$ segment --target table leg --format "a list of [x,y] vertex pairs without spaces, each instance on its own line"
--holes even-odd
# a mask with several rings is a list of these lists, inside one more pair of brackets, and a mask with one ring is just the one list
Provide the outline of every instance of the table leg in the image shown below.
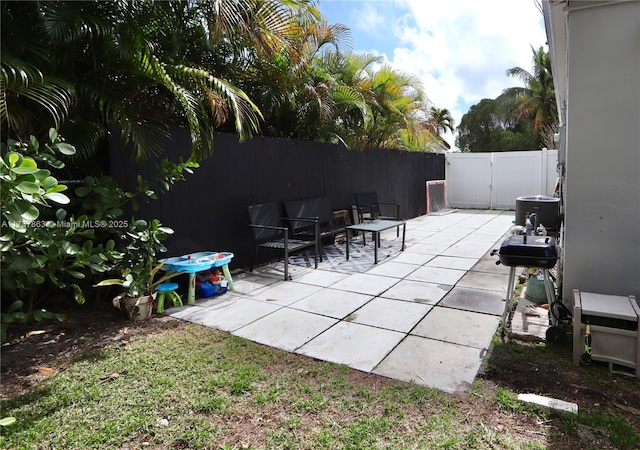
[[228,282],[228,290],[233,290],[233,281],[227,264],[226,264],[222,266],[223,274],[225,278]]
[[[404,251],[405,249],[405,244],[406,226],[406,221],[403,225],[403,231],[402,246],[401,251]],[[399,233],[399,228],[398,231]]]
[[346,237],[346,260],[349,260],[349,253],[350,239],[350,235],[349,230],[347,230]]
[[377,264],[378,260],[378,246],[379,232],[373,232],[374,246],[374,264]]
[[187,304],[192,305],[196,304],[195,303],[195,293],[196,281],[196,277],[195,273],[189,273],[189,282],[187,298]]

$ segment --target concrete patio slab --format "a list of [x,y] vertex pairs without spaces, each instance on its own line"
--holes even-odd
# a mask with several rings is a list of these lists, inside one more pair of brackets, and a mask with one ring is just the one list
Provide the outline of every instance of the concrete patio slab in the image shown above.
[[347,291],[360,293],[377,296],[388,289],[399,281],[398,279],[394,278],[384,277],[377,275],[362,273],[354,274],[332,285],[333,289],[339,289]]
[[417,243],[410,246],[403,253],[415,253],[426,254],[436,256],[440,254],[446,250],[450,246],[447,244],[438,244],[424,243],[420,242],[422,243]]
[[234,287],[233,292],[237,294],[245,294],[250,295],[258,291],[278,282],[278,280],[274,278],[270,278],[251,273],[240,273],[233,276]]
[[382,294],[382,297],[404,301],[435,305],[452,289],[453,285],[446,285],[407,280],[406,279],[399,282]]
[[407,224],[406,236],[405,241],[406,243],[411,242],[419,242],[423,240],[428,238],[433,237],[434,233],[433,231],[425,230],[418,228],[420,227],[411,229]]
[[443,246],[447,246],[447,248],[452,245],[453,245],[469,235],[467,231],[455,232],[448,232],[444,231],[436,234],[432,236],[427,240],[420,242],[426,244],[436,245]]
[[471,270],[464,275],[457,284],[458,287],[464,287],[476,289],[480,289],[494,291],[502,293],[504,295],[507,288],[508,274],[499,274],[483,272],[478,272]]
[[452,393],[468,391],[476,376],[481,364],[484,352],[475,348],[414,336],[408,336],[374,369],[372,373]]
[[254,300],[262,300],[272,302],[275,304],[286,306],[321,290],[322,288],[318,286],[311,285],[294,282],[283,282],[271,286],[266,289],[259,292],[252,297]]
[[[396,238],[394,229],[383,233],[378,265],[373,264],[373,243],[367,235],[367,245],[363,247],[361,235],[354,239],[349,261],[345,259],[344,241],[324,248],[326,256],[315,270],[311,251],[297,254],[288,259],[292,281],[283,281],[284,262],[272,263],[256,269],[253,273],[234,273],[234,289],[219,297],[196,300],[196,305],[167,309],[169,315],[230,332],[256,342],[362,370],[451,392],[468,390],[481,364],[481,360],[498,326],[504,307],[504,296],[509,268],[495,265],[497,258],[488,256],[490,249],[498,247],[511,227],[513,213],[465,210],[443,215],[426,215],[407,221],[407,249],[400,253],[401,238]],[[534,322],[528,318],[522,324],[531,330]]]
[[438,305],[457,309],[461,309],[466,311],[477,312],[501,316],[504,311],[504,303],[503,296],[496,292],[482,290],[454,287]]
[[313,313],[340,319],[344,318],[374,298],[373,296],[369,295],[328,288],[330,289],[324,289],[309,296],[291,305],[291,307],[297,309]]
[[399,300],[395,300],[383,298],[375,298],[351,314],[347,319],[351,322],[407,333],[426,315],[433,306],[425,304],[415,303]]
[[344,321],[341,321],[297,350],[296,352],[310,357],[345,365],[358,370],[369,372],[401,341],[405,334],[397,332]]
[[327,287],[349,276],[348,274],[329,271],[327,270],[313,270],[306,273],[300,275],[296,278],[296,282],[314,285],[317,286]]
[[180,307],[168,308],[165,311],[165,313],[173,317],[187,321],[192,322],[197,321],[203,312],[206,308],[201,306],[193,305],[185,305]]
[[427,253],[411,252],[405,251],[400,253],[394,257],[392,261],[400,263],[412,264],[417,265],[422,265],[426,263],[435,257],[436,257],[436,254]]
[[[226,301],[217,305],[205,308],[198,312],[197,316],[193,316],[190,321],[222,330],[232,332],[255,321],[264,317],[278,310],[282,306],[266,302],[257,301],[247,298],[235,296],[230,296]],[[172,316],[176,317],[172,312]]]
[[435,306],[417,325],[410,334],[433,339],[488,350],[501,318],[497,316]]
[[414,264],[409,264],[397,262],[392,260],[385,262],[385,264],[376,266],[366,272],[370,274],[385,276],[395,278],[403,278],[420,267],[420,265]]
[[444,268],[423,266],[406,277],[410,280],[449,285],[454,285],[465,275],[466,271],[462,270],[450,269]]
[[437,256],[424,265],[430,267],[434,267],[447,268],[461,270],[470,270],[476,263],[478,259],[462,257],[442,256]]
[[454,256],[472,258],[480,258],[489,252],[493,246],[493,240],[483,241],[467,239],[464,239],[440,253],[445,256]]
[[510,267],[501,264],[497,265],[494,263],[499,260],[496,255],[495,257],[485,257],[481,259],[473,266],[472,270],[478,272],[483,272],[504,274],[508,275],[510,271]]
[[292,352],[335,324],[339,320],[289,308],[281,308],[273,313],[237,330],[233,334],[250,340],[287,351]]

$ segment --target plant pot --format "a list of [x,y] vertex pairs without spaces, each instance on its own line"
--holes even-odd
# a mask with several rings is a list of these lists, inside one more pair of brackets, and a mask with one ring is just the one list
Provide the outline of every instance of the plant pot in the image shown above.
[[125,294],[121,294],[113,299],[114,306],[126,312],[130,320],[137,321],[142,321],[147,320],[151,317],[153,310],[157,293],[154,292],[153,294],[140,297],[130,297]]

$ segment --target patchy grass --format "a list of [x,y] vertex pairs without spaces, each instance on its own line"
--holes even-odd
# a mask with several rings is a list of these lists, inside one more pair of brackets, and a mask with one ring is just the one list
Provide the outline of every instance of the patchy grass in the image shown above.
[[[469,394],[456,395],[367,374],[340,366],[268,348],[222,332],[181,323],[156,333],[141,334],[83,354],[59,366],[54,375],[2,402],[2,415],[16,417],[16,423],[1,429],[0,447],[10,449],[45,448],[85,449],[90,448],[210,449],[273,448],[283,449],[394,448],[454,449],[475,448],[541,449],[546,448],[638,448],[638,424],[608,408],[590,408],[576,417],[555,417],[515,401],[516,393],[522,391],[512,365],[523,367],[535,377],[534,365],[544,372],[567,356],[544,346],[512,342],[505,344],[495,343],[486,365],[484,377],[477,380]],[[599,372],[589,386],[612,382],[609,375]],[[500,384],[501,375],[509,382]]]

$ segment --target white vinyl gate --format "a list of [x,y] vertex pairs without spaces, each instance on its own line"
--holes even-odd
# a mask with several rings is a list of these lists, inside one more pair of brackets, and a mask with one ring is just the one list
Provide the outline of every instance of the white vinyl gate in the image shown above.
[[536,151],[499,152],[489,153],[447,153],[446,176],[448,206],[455,208],[472,208],[515,209],[516,197],[528,195],[553,195],[558,175],[556,171],[557,161],[557,150],[544,150]]

